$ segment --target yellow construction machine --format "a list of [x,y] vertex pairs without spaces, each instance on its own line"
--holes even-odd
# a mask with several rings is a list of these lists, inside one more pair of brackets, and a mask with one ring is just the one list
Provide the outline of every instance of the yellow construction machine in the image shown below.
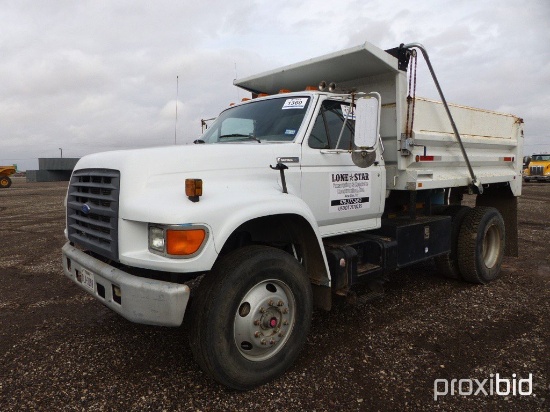
[[15,166],[0,166],[0,188],[8,188],[12,185],[12,181],[9,176],[15,174],[16,170]]

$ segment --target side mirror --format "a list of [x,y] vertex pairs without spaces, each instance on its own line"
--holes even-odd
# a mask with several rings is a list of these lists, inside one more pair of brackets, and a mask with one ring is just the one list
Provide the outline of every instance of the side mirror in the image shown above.
[[379,104],[378,99],[371,97],[364,97],[358,99],[356,102],[356,112],[354,144],[359,148],[373,148],[377,144],[379,133]]

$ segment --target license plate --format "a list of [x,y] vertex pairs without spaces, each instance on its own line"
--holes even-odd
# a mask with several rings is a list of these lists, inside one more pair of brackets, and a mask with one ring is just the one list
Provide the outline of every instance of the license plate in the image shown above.
[[90,290],[93,291],[95,290],[95,278],[93,273],[85,269],[82,269],[81,274],[81,278],[80,280],[83,285]]

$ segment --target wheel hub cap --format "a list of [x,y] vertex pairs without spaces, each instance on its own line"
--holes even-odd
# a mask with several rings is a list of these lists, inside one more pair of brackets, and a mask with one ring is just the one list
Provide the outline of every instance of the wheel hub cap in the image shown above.
[[247,292],[241,301],[234,319],[234,338],[236,347],[245,358],[254,361],[262,361],[275,355],[285,344],[289,336],[295,321],[295,300],[290,288],[284,283],[278,280],[266,280],[255,285]]

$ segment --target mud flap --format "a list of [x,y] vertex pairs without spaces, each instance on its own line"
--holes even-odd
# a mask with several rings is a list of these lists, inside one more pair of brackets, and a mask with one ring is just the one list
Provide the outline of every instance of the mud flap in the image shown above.
[[502,216],[505,224],[505,256],[518,257],[519,253],[518,246],[518,198],[514,196],[508,186],[490,186],[484,189],[483,195],[477,195],[476,200],[476,206],[488,206],[496,208]]

